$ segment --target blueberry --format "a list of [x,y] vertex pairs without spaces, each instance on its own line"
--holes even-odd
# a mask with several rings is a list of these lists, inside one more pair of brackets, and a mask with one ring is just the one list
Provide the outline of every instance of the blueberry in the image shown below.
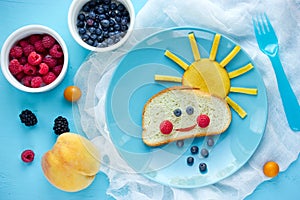
[[84,12],[89,12],[90,10],[90,8],[88,4],[85,4],[82,9]]
[[96,6],[96,2],[94,1],[90,1],[88,5],[89,5],[90,8],[94,8]]
[[104,12],[104,8],[102,7],[100,7],[96,10],[98,14],[103,14]]
[[177,147],[181,148],[182,147],[184,146],[184,140],[178,140],[176,143]]
[[117,9],[117,4],[115,3],[111,3],[110,5],[110,9],[113,10]]
[[104,41],[104,39],[102,35],[101,35],[97,37],[97,41],[100,43]]
[[99,27],[99,23],[95,21],[93,24],[93,27],[98,28]]
[[104,31],[103,34],[104,38],[109,38],[109,34],[108,31]]
[[115,25],[115,21],[113,19],[109,19],[109,24],[110,26],[114,26]]
[[88,13],[88,17],[91,19],[95,19],[96,18],[96,14],[92,11]]
[[101,22],[100,22],[103,27],[109,27],[109,20],[103,19],[105,20],[101,20]]
[[208,158],[209,153],[207,149],[206,148],[202,148],[204,149],[201,149],[201,155],[206,158],[207,156]]
[[214,140],[212,138],[208,138],[207,143],[207,145],[211,147],[212,146],[214,145]]
[[78,31],[80,35],[85,34],[86,33],[86,29],[84,28],[79,28],[79,31]]
[[181,115],[182,113],[180,109],[178,108],[173,111],[173,112],[176,117],[182,116]]
[[107,5],[111,3],[111,0],[103,0],[103,3]]
[[199,148],[196,146],[192,146],[190,150],[192,154],[197,154],[199,152]]
[[84,25],[84,21],[77,21],[77,27],[80,28],[84,27],[85,23]]
[[86,41],[87,44],[93,46],[94,42],[92,39],[90,39]]
[[194,112],[194,108],[192,106],[188,106],[186,109],[186,111],[188,115],[192,115]]
[[103,5],[104,13],[108,13],[109,11],[110,10],[108,5]]
[[83,34],[81,37],[83,41],[85,41],[89,40],[89,35],[87,34]]
[[128,26],[126,25],[122,25],[121,28],[122,31],[127,31],[128,30]]
[[120,3],[117,8],[120,12],[121,11],[125,10],[125,6],[121,3]]
[[101,35],[102,35],[102,30],[99,28],[98,27],[95,31],[95,32],[98,36]]
[[90,38],[94,41],[96,40],[98,36],[95,34],[91,34]]
[[85,20],[85,15],[82,13],[79,14],[77,19],[81,21]]
[[99,18],[100,21],[106,19],[106,15],[105,14],[101,14],[100,13]]
[[207,165],[205,163],[201,163],[200,162],[199,167],[200,172],[205,172],[207,169]]
[[96,29],[95,27],[91,27],[90,26],[89,31],[91,34],[95,33]]
[[118,24],[115,24],[114,26],[114,30],[119,31],[121,28],[122,27]]
[[117,22],[121,22],[121,17],[117,16],[115,18],[116,23]]
[[187,163],[190,167],[191,166],[194,164],[194,158],[192,157],[188,157],[187,159]]

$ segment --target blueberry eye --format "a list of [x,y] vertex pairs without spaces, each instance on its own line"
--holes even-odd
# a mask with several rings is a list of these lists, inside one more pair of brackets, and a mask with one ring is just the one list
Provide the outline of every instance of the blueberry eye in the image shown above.
[[182,113],[180,109],[178,108],[179,109],[175,109],[174,112],[173,112],[176,117],[182,116],[181,115]]
[[192,106],[188,106],[186,109],[186,111],[188,115],[192,115],[194,112],[194,108]]

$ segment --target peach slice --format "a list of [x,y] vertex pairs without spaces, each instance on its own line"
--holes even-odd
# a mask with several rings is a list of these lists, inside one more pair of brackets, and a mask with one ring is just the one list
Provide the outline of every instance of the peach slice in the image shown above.
[[93,181],[100,168],[100,155],[94,144],[84,137],[78,134],[72,133],[64,133],[59,136],[57,140],[52,149],[47,152],[43,155],[41,163],[44,174],[48,181],[53,185],[59,189],[69,192],[75,192],[84,189],[90,185]]

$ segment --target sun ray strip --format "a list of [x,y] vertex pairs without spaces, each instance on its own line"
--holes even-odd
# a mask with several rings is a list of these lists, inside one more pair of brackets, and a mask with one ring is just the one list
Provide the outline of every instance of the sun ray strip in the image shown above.
[[216,55],[218,50],[219,44],[221,37],[221,35],[220,34],[216,34],[214,38],[214,39],[211,49],[209,59],[213,61],[216,59]]
[[182,68],[185,70],[190,66],[187,64],[174,54],[168,50],[166,50],[164,55],[166,56],[177,64]]
[[229,78],[231,79],[241,75],[249,71],[254,68],[252,64],[250,63],[246,65],[245,66],[233,71],[228,73]]
[[228,104],[232,107],[234,111],[236,111],[238,115],[242,118],[245,118],[247,114],[245,110],[241,107],[229,97],[227,96],[225,99]]
[[171,76],[163,75],[155,75],[154,79],[157,81],[164,81],[173,82],[177,82],[181,83],[182,82],[182,78],[180,77]]
[[220,63],[221,66],[224,67],[237,55],[241,48],[239,47],[241,46],[235,46],[235,48],[223,59]]
[[194,33],[192,32],[188,34],[188,36],[192,50],[194,58],[194,61],[199,61],[201,59],[200,52],[199,52],[195,37]]
[[230,92],[240,93],[252,95],[257,95],[258,91],[258,89],[256,88],[249,88],[235,87],[231,87],[230,90]]

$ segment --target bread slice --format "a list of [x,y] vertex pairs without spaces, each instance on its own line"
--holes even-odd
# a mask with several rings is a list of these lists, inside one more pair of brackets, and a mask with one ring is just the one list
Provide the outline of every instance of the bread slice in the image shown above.
[[[142,117],[142,129],[143,127],[142,138],[144,143],[149,146],[158,146],[179,140],[196,137],[221,134],[228,128],[231,122],[231,112],[229,107],[225,100],[201,91],[201,89],[178,86],[174,87],[168,88],[161,91],[148,100],[144,107]],[[207,115],[210,120],[208,126],[202,128],[198,125],[197,120],[198,116],[202,114]],[[161,123],[166,120],[170,121],[173,127],[170,133],[162,133],[160,128]],[[174,112],[175,110],[180,113],[181,110],[181,116],[175,116]],[[187,107],[189,110],[189,115],[187,112]],[[191,115],[191,107],[193,112]]]

